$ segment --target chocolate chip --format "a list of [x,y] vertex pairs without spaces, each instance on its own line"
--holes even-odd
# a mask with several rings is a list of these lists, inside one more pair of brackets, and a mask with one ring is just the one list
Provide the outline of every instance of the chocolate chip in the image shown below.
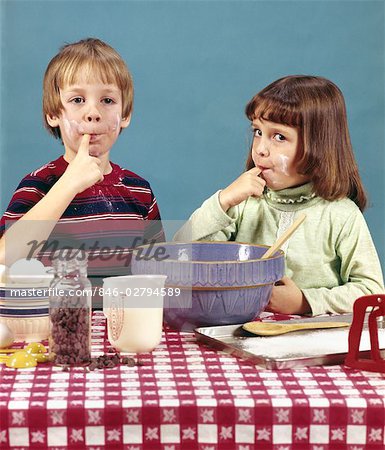
[[132,358],[127,358],[127,362],[125,364],[130,367],[134,367],[136,364],[134,359]]
[[94,370],[97,368],[97,365],[95,361],[92,361],[89,366],[88,365],[89,370],[93,371]]

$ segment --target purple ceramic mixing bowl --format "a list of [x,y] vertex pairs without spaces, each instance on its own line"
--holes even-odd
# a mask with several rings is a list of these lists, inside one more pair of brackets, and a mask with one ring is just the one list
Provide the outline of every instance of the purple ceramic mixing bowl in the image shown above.
[[201,326],[222,325],[243,323],[251,320],[262,312],[268,303],[274,283],[284,276],[284,253],[280,250],[268,259],[259,259],[267,251],[267,246],[229,242],[193,242],[191,243],[163,243],[140,247],[134,250],[131,267],[132,274],[156,274],[167,275],[166,286],[173,288],[172,295],[165,295],[164,319],[169,325],[178,329],[189,331]]

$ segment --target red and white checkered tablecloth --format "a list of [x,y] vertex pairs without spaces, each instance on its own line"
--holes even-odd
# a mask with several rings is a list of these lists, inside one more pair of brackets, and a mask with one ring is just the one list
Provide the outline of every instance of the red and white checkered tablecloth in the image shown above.
[[[60,368],[42,364],[30,369],[16,370],[0,366],[1,385],[0,394],[0,448],[99,449],[103,448],[135,450],[198,450],[307,449],[315,450],[338,449],[383,449],[385,441],[385,377],[381,374],[356,371],[337,366],[274,371],[261,369],[228,355],[197,344],[192,334],[166,330],[160,345],[149,355],[142,355],[144,365],[139,367],[124,366],[92,372],[77,367],[65,372]],[[97,355],[105,350],[105,319],[101,312],[95,312],[93,347]]]

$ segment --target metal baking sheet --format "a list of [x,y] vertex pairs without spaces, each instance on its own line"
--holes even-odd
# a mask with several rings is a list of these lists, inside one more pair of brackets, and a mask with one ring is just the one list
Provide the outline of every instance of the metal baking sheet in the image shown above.
[[[245,359],[254,364],[270,369],[276,370],[319,365],[338,365],[344,362],[348,349],[348,340],[349,328],[324,329],[293,332],[277,336],[261,337],[243,330],[242,325],[227,325],[224,326],[200,327],[195,330],[197,340],[235,356]],[[351,323],[352,314],[345,315],[287,320],[273,323],[293,323],[343,321]],[[363,330],[360,348],[360,357],[369,357],[370,343],[368,330],[365,325]],[[385,350],[385,330],[379,322],[378,336],[380,348]]]

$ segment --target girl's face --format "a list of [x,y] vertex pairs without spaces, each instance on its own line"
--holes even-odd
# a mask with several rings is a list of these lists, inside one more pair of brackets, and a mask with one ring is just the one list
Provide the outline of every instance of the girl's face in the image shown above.
[[304,184],[310,180],[310,177],[299,174],[296,167],[296,159],[299,142],[298,129],[259,118],[252,121],[253,133],[252,156],[254,163],[261,171],[260,176],[265,180],[268,187],[273,190],[279,190]]
[[122,118],[122,97],[120,89],[115,84],[105,84],[98,80],[90,80],[80,76],[75,84],[64,86],[60,91],[60,97],[63,107],[59,117],[46,117],[51,126],[59,126],[67,157],[71,160],[77,154],[83,134],[90,134],[90,142],[89,151],[90,155],[98,157],[107,156],[118,136],[121,129],[127,127],[129,123],[129,118]]

